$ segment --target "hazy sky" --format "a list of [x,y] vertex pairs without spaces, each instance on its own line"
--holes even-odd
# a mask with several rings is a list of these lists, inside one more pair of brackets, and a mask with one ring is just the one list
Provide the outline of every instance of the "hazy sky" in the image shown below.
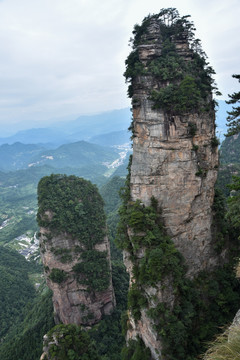
[[211,65],[217,73],[216,78],[219,89],[226,99],[228,93],[239,91],[238,82],[230,77],[234,73],[240,73],[239,62],[240,38],[239,34],[240,0],[100,0],[0,0],[0,125],[8,124],[11,129],[18,128],[17,122],[31,122],[32,128],[41,121],[44,126],[48,119],[63,117],[72,118],[76,115],[96,113],[129,106],[130,102],[126,94],[126,87],[123,76],[125,59],[130,50],[128,43],[134,24],[140,23],[146,15],[159,12],[161,8],[176,7],[182,15],[190,15],[197,29],[196,36],[202,40],[203,49],[207,54]]

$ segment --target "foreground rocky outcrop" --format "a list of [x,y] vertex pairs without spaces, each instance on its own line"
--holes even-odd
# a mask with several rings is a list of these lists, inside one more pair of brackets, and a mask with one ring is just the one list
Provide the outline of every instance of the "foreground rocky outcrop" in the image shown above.
[[90,182],[73,176],[52,175],[41,179],[38,189],[39,204],[38,221],[40,228],[40,245],[41,255],[48,287],[53,291],[53,301],[56,323],[73,324],[90,326],[98,322],[103,316],[111,313],[115,305],[114,291],[112,286],[109,242],[105,232],[106,226],[102,200],[96,188]]
[[60,360],[65,359],[79,359],[83,358],[87,360],[100,360],[101,358],[98,354],[94,344],[91,341],[87,331],[81,329],[81,327],[73,324],[64,325],[62,324],[56,326],[49,331],[44,337],[43,342],[43,353],[41,356],[40,360],[52,360],[56,359]]
[[[166,9],[155,15],[146,17],[141,25],[134,28],[133,50],[126,61],[125,77],[130,84],[128,92],[132,100],[133,121],[131,127],[133,134],[133,153],[128,182],[128,188],[125,192],[125,204],[122,211],[122,230],[125,225],[125,237],[121,236],[119,242],[124,251],[124,261],[130,276],[129,304],[127,340],[142,339],[145,346],[150,348],[152,359],[185,359],[191,346],[189,334],[194,316],[194,299],[190,300],[191,295],[187,295],[186,288],[197,286],[195,296],[201,293],[201,285],[193,282],[201,272],[212,271],[223,261],[224,252],[217,254],[215,250],[216,239],[213,235],[213,216],[214,186],[217,178],[218,158],[218,144],[215,134],[215,122],[214,103],[212,99],[213,81],[211,77],[212,69],[208,67],[198,41],[193,38],[193,25],[185,17],[181,18],[175,9]],[[193,312],[189,317],[183,309],[186,304],[185,299]]]

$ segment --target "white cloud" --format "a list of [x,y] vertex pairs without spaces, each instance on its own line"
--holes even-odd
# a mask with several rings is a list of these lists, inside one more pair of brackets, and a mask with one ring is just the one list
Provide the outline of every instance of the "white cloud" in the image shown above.
[[141,21],[149,13],[159,12],[162,7],[177,7],[181,15],[190,14],[197,28],[197,36],[202,40],[203,48],[209,56],[210,63],[216,69],[218,85],[225,95],[237,88],[236,80],[231,79],[232,73],[239,73],[238,61],[239,47],[239,1],[233,0],[226,1],[220,0],[177,0],[173,1],[143,0],[74,0],[5,0],[0,3],[0,122],[15,122],[29,119],[46,121],[48,118],[71,114],[92,113],[129,106],[123,75],[125,59],[129,51],[128,42],[134,24]]

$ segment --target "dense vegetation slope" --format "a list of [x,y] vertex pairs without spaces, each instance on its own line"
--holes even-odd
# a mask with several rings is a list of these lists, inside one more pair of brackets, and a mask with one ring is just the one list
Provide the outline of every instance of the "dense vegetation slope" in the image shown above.
[[0,281],[0,321],[1,325],[0,332],[0,339],[4,338],[10,328],[15,322],[22,314],[24,306],[28,301],[33,301],[35,294],[35,290],[33,285],[29,279],[29,274],[40,270],[39,267],[32,263],[27,262],[24,257],[9,249],[0,246],[0,270],[1,274]]
[[14,324],[10,329],[6,337],[0,346],[0,356],[1,360],[39,360],[42,352],[42,343],[43,335],[47,333],[54,325],[53,314],[52,295],[50,291],[45,292],[47,293],[40,294],[33,300],[25,305],[23,309],[21,318],[16,318]]

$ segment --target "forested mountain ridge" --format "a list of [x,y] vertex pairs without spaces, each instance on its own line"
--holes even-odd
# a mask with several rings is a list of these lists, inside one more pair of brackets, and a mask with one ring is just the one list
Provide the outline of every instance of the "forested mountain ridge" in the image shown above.
[[34,157],[42,151],[44,150],[44,147],[39,145],[31,144],[23,144],[19,142],[17,142],[12,145],[5,144],[0,146],[0,171],[4,171],[17,170],[24,168],[26,168],[33,157]]
[[[120,150],[115,147],[108,147],[83,141],[73,143],[65,144],[55,149],[47,149],[39,145],[35,145],[16,143],[9,145],[5,144],[0,146],[0,171],[4,171],[4,172],[24,169],[35,166],[49,165],[56,168],[64,168],[68,167],[72,168],[81,167],[88,165],[103,165],[108,166],[120,157]],[[127,147],[123,151],[127,152]]]
[[56,168],[63,168],[68,167],[72,168],[81,167],[88,165],[94,165],[98,164],[108,166],[106,165],[110,164],[119,157],[118,149],[112,149],[83,141],[79,141],[74,143],[62,145],[56,149],[52,150],[46,150],[42,152],[37,156],[33,157],[28,165],[29,166],[46,165],[44,164],[50,165]]

